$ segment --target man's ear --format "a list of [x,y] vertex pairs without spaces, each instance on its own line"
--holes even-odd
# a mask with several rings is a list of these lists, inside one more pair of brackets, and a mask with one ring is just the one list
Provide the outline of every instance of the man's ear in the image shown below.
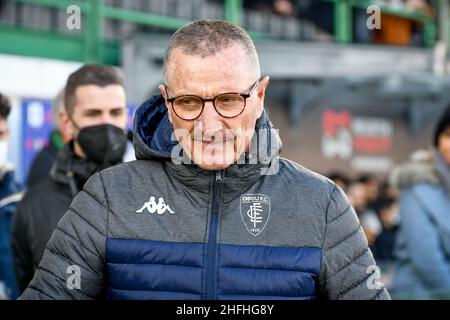
[[169,120],[172,124],[172,112],[170,104],[167,100],[168,99],[167,92],[164,85],[160,84],[162,85],[159,85],[159,89],[162,96],[164,98],[166,107],[168,112]]
[[167,99],[168,99],[166,90],[164,85],[160,84],[158,88],[159,88],[161,94],[165,101],[166,105],[167,106],[168,106],[168,102]]
[[59,121],[61,133],[70,140],[71,139],[73,139],[75,134],[75,130],[73,125],[67,112],[68,111],[61,111],[59,114]]
[[258,101],[257,110],[258,118],[260,117],[263,111],[264,107],[265,91],[269,83],[269,76],[265,76],[259,83],[258,85],[257,92]]

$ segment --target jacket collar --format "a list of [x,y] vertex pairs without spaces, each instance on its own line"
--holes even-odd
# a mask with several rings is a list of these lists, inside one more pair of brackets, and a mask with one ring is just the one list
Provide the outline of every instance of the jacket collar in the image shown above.
[[400,190],[409,188],[419,183],[426,183],[434,185],[439,185],[439,179],[436,172],[432,154],[424,150],[419,151],[421,152],[417,152],[412,155],[410,160],[397,166],[393,169],[389,178],[391,186],[395,189]]
[[74,150],[73,141],[68,142],[58,154],[50,171],[50,178],[55,182],[69,187],[74,196],[81,189],[90,176],[101,169],[98,164],[79,157],[75,154]]

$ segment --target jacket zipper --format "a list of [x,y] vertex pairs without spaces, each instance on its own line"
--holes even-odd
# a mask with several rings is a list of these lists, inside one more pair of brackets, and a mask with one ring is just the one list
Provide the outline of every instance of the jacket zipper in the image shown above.
[[214,183],[213,188],[213,199],[210,225],[206,257],[206,292],[205,296],[207,300],[214,300],[216,294],[215,290],[216,274],[216,262],[217,242],[217,238],[218,216],[220,188],[222,183],[222,171],[216,171]]

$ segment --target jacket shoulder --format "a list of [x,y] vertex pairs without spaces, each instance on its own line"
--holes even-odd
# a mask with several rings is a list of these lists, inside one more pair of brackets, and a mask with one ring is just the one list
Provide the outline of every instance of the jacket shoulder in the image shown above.
[[151,159],[139,160],[132,160],[134,161],[125,162],[103,170],[100,173],[101,178],[105,181],[112,179],[119,179],[127,175],[134,175],[132,174],[140,175],[145,172],[146,173],[162,169],[164,165],[162,161],[155,160]]
[[142,188],[147,185],[158,185],[167,174],[166,170],[164,168],[164,162],[150,159],[146,159],[144,160],[135,160],[123,163],[100,171],[98,180],[101,182],[101,186],[96,184],[91,186],[96,192],[98,188],[103,188],[102,192],[105,192],[107,197],[111,192],[116,198],[116,193],[121,195],[121,199],[126,190],[131,193],[136,192],[137,189]]
[[314,193],[318,192],[328,194],[326,195],[331,195],[335,187],[335,183],[328,178],[301,165],[293,161],[284,158],[280,158],[280,169],[279,174],[283,177],[287,177],[290,182],[296,184],[299,188],[303,189],[307,189],[311,192]]
[[450,202],[445,190],[441,185],[438,185],[427,182],[420,182],[406,189],[401,190],[400,196],[402,203],[416,203],[415,210],[425,210],[431,213],[443,212],[446,217],[446,210],[441,208],[446,208]]
[[441,191],[442,191],[442,186],[439,184],[435,184],[428,181],[422,181],[413,185],[409,188],[404,190],[403,192],[415,192],[419,193],[419,194],[423,192],[430,193],[437,193]]
[[300,194],[306,194],[310,202],[311,201],[317,201],[321,207],[325,207],[324,213],[325,211],[327,221],[333,220],[338,216],[349,209],[350,205],[347,197],[341,188],[335,184],[332,180],[297,163],[286,159],[280,159],[280,172],[281,176],[288,176],[291,182]]

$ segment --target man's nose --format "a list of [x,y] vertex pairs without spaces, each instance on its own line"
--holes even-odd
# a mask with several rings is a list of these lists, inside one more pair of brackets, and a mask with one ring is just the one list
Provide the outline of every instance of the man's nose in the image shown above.
[[101,123],[104,124],[109,124],[114,125],[115,121],[114,123],[114,118],[108,113],[103,113],[101,119]]
[[207,101],[205,103],[203,111],[199,119],[202,123],[203,130],[206,131],[214,129],[215,130],[221,128],[222,122],[222,118],[217,112],[215,109],[212,101]]

